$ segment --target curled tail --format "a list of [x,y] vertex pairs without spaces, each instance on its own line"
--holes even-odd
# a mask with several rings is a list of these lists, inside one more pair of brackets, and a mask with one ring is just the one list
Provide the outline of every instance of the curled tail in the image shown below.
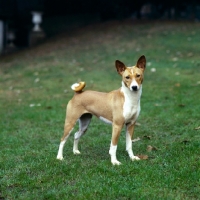
[[82,89],[85,87],[86,83],[84,82],[80,82],[78,83],[74,83],[71,87],[72,90],[76,92],[82,92]]

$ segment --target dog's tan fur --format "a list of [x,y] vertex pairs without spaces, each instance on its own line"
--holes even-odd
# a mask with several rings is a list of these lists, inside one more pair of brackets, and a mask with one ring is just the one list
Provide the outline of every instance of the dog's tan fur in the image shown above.
[[75,135],[74,146],[73,150],[75,154],[79,154],[78,145],[78,141],[85,132],[88,126],[93,115],[107,122],[112,123],[112,137],[110,150],[111,160],[112,164],[120,164],[116,157],[116,153],[117,145],[120,133],[123,126],[126,125],[127,133],[127,150],[131,159],[134,160],[139,160],[139,158],[133,155],[132,150],[132,144],[130,144],[130,139],[132,139],[134,128],[135,123],[140,111],[140,99],[143,79],[143,75],[146,65],[146,58],[142,55],[138,60],[136,66],[130,67],[126,67],[121,61],[116,61],[116,68],[118,72],[122,77],[122,88],[106,93],[94,91],[86,90],[88,91],[81,91],[85,86],[85,82],[83,82],[71,87],[76,92],[73,97],[69,102],[67,106],[66,117],[64,129],[64,134],[62,138],[57,158],[63,160],[63,148],[65,143],[77,120],[79,120],[80,127],[78,133],[77,131]]

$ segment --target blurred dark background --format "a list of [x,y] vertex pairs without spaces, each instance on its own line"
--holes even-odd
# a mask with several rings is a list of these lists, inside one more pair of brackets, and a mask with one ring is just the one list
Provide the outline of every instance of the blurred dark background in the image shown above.
[[[126,18],[130,18],[134,20],[185,20],[200,21],[200,3],[196,0],[170,0],[166,1],[152,0],[147,1],[145,0],[137,0],[133,1],[127,0],[56,0],[0,0],[0,53],[9,52],[9,49],[14,49],[13,47],[21,48],[33,45],[40,40],[54,35],[63,31],[73,29],[74,27],[87,25],[87,24],[101,21],[114,20],[121,20]],[[42,19],[41,24],[42,30],[38,31],[33,31],[33,11],[41,12]]]

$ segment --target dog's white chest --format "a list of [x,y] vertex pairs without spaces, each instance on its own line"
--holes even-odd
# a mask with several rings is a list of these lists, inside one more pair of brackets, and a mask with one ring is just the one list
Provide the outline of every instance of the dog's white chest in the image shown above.
[[126,124],[127,123],[131,122],[135,122],[139,114],[140,110],[140,105],[133,105],[132,102],[125,102],[123,108],[123,115],[125,119]]
[[140,111],[140,99],[141,93],[140,91],[136,92],[127,91],[123,91],[123,88],[122,91],[124,94],[125,99],[123,107],[123,114],[125,121],[125,123],[134,123],[137,119],[139,115]]

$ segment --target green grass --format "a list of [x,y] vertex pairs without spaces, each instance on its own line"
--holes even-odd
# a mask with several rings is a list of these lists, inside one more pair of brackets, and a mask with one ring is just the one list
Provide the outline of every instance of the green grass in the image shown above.
[[[0,164],[0,199],[124,199],[181,199],[199,199],[200,195],[200,129],[196,130],[200,125],[200,55],[200,24],[185,22],[158,22],[138,23],[127,21],[115,21],[86,27],[52,39],[37,47],[7,56],[1,57],[0,64]],[[81,156],[74,156],[72,152],[73,138],[73,132],[64,149],[64,162],[56,160],[58,147],[63,130],[65,115],[65,108],[73,93],[70,88],[71,84],[80,80],[86,81],[88,89],[103,91],[109,91],[120,87],[121,79],[114,66],[116,58],[128,65],[134,65],[139,56],[144,54],[147,58],[147,67],[145,74],[141,104],[142,109],[138,122],[142,125],[136,127],[134,138],[138,137],[142,139],[132,145],[134,153],[148,155],[149,159],[136,162],[131,162],[125,150],[125,131],[121,133],[117,154],[118,158],[123,164],[119,166],[112,166],[108,154],[111,136],[111,126],[104,124],[94,118],[87,133],[80,141]],[[156,147],[156,151],[147,151],[147,145]],[[156,68],[156,72],[151,72],[152,68]]]

